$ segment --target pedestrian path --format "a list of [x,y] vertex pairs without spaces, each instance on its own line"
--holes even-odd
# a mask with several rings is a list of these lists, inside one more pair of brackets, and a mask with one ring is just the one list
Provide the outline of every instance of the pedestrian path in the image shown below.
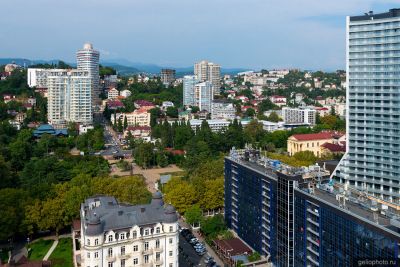
[[53,243],[51,247],[43,259],[43,261],[47,261],[50,256],[53,252],[57,246],[59,241],[58,240],[57,238]]

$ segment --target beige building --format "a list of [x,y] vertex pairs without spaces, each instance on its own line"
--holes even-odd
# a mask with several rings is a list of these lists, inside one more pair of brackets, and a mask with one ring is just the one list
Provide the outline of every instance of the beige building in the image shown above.
[[215,95],[219,95],[220,88],[221,84],[220,85],[221,74],[220,65],[206,61],[202,61],[194,64],[194,73],[198,80],[201,82],[209,81],[212,85],[213,89],[213,94]]
[[[117,112],[116,117],[117,122],[120,118],[123,123],[125,117],[127,118],[127,122],[128,126],[150,126],[150,119],[151,115],[150,114],[147,110],[143,109],[138,109],[130,113],[118,113]],[[114,125],[114,118],[115,117],[111,116],[111,121]]]
[[321,157],[325,148],[323,145],[327,143],[334,144],[343,144],[345,141],[345,134],[340,132],[327,131],[325,132],[309,134],[296,134],[289,137],[287,143],[287,147],[289,155],[293,156],[295,153],[303,151],[309,151],[313,152],[316,157]]
[[108,99],[117,99],[119,95],[119,91],[115,88],[112,88],[108,90],[107,95]]

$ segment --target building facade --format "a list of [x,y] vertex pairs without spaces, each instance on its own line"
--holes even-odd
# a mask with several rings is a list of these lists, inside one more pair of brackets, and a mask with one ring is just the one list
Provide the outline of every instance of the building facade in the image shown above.
[[283,107],[282,110],[282,117],[285,124],[301,124],[310,125],[312,126],[316,124],[316,111],[315,109],[307,108],[295,108]]
[[322,157],[324,148],[323,145],[326,144],[342,144],[344,147],[345,139],[345,134],[340,132],[335,132],[327,131],[325,132],[316,133],[308,134],[296,134],[289,137],[287,141],[287,150],[289,155],[293,156],[296,152],[308,151],[312,152],[317,157]]
[[49,69],[32,68],[28,68],[27,73],[27,81],[28,85],[31,89],[33,87],[40,88],[47,88],[47,76],[49,72]]
[[92,124],[93,120],[91,87],[92,85],[92,79],[87,71],[73,70],[49,70],[47,75],[48,97],[48,122],[56,128],[66,128],[68,122],[74,122],[82,124]]
[[195,101],[194,96],[194,87],[199,81],[195,75],[188,75],[183,77],[183,105],[186,106],[190,106],[194,105]]
[[204,60],[202,61],[194,64],[194,75],[202,82],[208,81],[212,84],[213,90],[213,94],[215,95],[219,95],[220,93],[221,81],[220,83],[221,75],[220,65],[210,62]]
[[164,206],[161,194],[157,192],[153,196],[151,204],[134,206],[126,204],[121,204],[113,197],[101,196],[97,196],[89,198],[82,204],[80,213],[81,219],[81,226],[79,242],[81,259],[80,266],[93,267],[142,267],[146,266],[169,267],[178,267],[178,248],[179,242],[178,219],[175,209],[169,205]]
[[399,142],[400,124],[400,84],[398,68],[400,61],[396,49],[400,48],[400,9],[392,9],[388,12],[379,14],[369,13],[361,16],[347,17],[347,102],[346,112],[348,141],[347,146],[347,152],[337,170],[337,175],[342,183],[345,183],[354,188],[364,190],[371,196],[399,205],[400,201],[399,193],[400,185],[400,146]]
[[260,156],[259,150],[247,149],[243,151],[237,151],[233,149],[229,156],[225,158],[225,219],[228,226],[243,240],[262,255],[269,256],[274,266],[355,266],[363,259],[383,259],[398,264],[400,236],[400,223],[394,209],[389,210],[366,197],[362,192],[351,191],[329,179],[329,173],[317,166],[311,166],[307,168],[293,168],[277,161]]
[[211,115],[211,119],[221,119],[234,120],[236,116],[236,110],[235,106],[231,103],[226,103],[228,102],[214,100],[212,103]]
[[207,81],[199,83],[197,83],[194,87],[194,106],[195,106],[199,107],[200,111],[204,110],[208,112],[211,112],[211,108],[213,97],[213,88],[211,83]]
[[115,117],[117,121],[115,123],[115,119],[114,116],[111,116],[111,121],[114,125],[120,119],[123,124],[126,116],[128,126],[150,126],[150,122],[151,116],[150,112],[144,109],[137,109],[132,112],[128,113],[117,113]]
[[162,69],[160,74],[162,83],[167,86],[174,82],[175,81],[175,77],[176,71],[173,69]]
[[89,74],[92,80],[92,95],[94,103],[99,103],[100,99],[99,97],[101,92],[100,93],[99,80],[99,63],[100,53],[96,50],[94,50],[92,44],[87,43],[83,45],[83,49],[78,50],[76,54],[77,62],[77,69],[80,70],[89,72]]

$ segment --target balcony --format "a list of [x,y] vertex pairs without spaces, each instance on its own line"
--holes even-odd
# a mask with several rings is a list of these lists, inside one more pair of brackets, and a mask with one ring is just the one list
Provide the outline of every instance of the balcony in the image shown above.
[[157,247],[155,247],[154,250],[154,252],[163,252],[163,247],[161,246]]
[[307,246],[307,250],[313,253],[314,254],[319,257],[319,253],[317,251],[313,250],[314,249],[310,246]]
[[154,261],[155,266],[156,265],[162,265],[163,263],[163,259],[161,258],[157,259]]
[[126,254],[120,254],[118,257],[121,259],[126,259],[130,258],[130,255],[125,253]]
[[153,253],[153,249],[146,249],[148,250],[144,250],[143,249],[142,254],[146,255],[147,254],[152,254]]
[[312,263],[317,266],[319,266],[318,260],[317,262],[313,257],[309,256],[307,256],[307,260],[308,260]]
[[106,260],[110,262],[114,262],[116,259],[117,258],[113,255],[107,255],[106,258]]
[[153,266],[153,262],[151,261],[146,262],[148,263],[142,263],[142,265],[140,266],[147,267]]

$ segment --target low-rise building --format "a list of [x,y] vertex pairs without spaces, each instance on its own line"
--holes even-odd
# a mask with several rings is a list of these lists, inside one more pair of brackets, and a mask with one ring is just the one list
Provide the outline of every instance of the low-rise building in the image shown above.
[[211,117],[211,119],[224,119],[231,120],[235,119],[236,110],[235,106],[231,103],[223,101],[214,100],[212,104]]
[[120,96],[124,97],[125,98],[126,98],[132,95],[132,92],[130,90],[124,89],[126,90],[123,90],[120,92]]
[[323,117],[330,114],[331,110],[330,108],[323,106],[325,107],[315,107],[316,112],[318,113],[320,117]]
[[282,106],[286,106],[287,102],[287,98],[283,96],[275,95],[274,95],[270,97],[270,101],[274,104],[280,107]]
[[282,117],[285,124],[294,124],[315,125],[316,121],[316,110],[311,108],[293,108],[286,107],[282,108]]
[[[126,116],[128,126],[150,126],[150,119],[151,115],[150,114],[146,109],[141,108],[129,113],[117,113],[116,116],[117,123],[120,118],[123,123],[124,121]],[[115,125],[114,116],[111,116],[111,122]]]
[[[222,119],[216,120],[218,119],[214,119],[209,120],[206,120],[212,132],[219,132],[224,130],[229,126],[230,122],[226,120]],[[193,119],[189,121],[191,126],[194,131],[199,127],[200,128],[204,120],[197,119]]]
[[129,126],[124,132],[124,138],[126,138],[129,134],[130,133],[132,137],[133,137],[136,139],[149,139],[151,134],[151,127],[149,126]]
[[144,100],[136,100],[134,103],[135,108],[137,109],[141,109],[148,110],[152,109],[156,107],[152,102]]
[[178,258],[179,237],[178,224],[178,217],[174,208],[170,205],[164,205],[161,193],[157,192],[153,194],[152,203],[143,205],[131,205],[124,203],[119,203],[114,197],[104,196],[96,196],[88,198],[85,202],[81,204],[80,215],[80,229],[74,229],[73,237],[75,243],[79,243],[80,250],[73,251],[76,259],[80,253],[80,266],[106,266],[110,267],[139,266],[161,266],[176,267],[179,265]]
[[92,125],[86,125],[80,124],[79,127],[79,133],[80,135],[83,134],[87,133],[89,130],[93,130],[94,128],[94,126]]
[[119,95],[119,91],[115,88],[112,88],[108,90],[107,94],[107,98],[110,99],[117,99]]
[[186,111],[179,112],[178,115],[179,120],[183,120],[188,121],[192,119],[193,117],[192,112],[191,114],[191,110],[184,110]]
[[287,143],[287,150],[292,157],[295,153],[305,151],[309,151],[313,152],[316,157],[320,157],[323,155],[323,151],[327,147],[321,146],[327,143],[334,144],[342,145],[345,140],[345,134],[340,132],[330,131],[325,131],[325,132],[306,134],[295,134],[288,138]]
[[167,110],[168,107],[174,107],[174,103],[170,101],[163,101],[162,104],[162,108],[163,110]]

